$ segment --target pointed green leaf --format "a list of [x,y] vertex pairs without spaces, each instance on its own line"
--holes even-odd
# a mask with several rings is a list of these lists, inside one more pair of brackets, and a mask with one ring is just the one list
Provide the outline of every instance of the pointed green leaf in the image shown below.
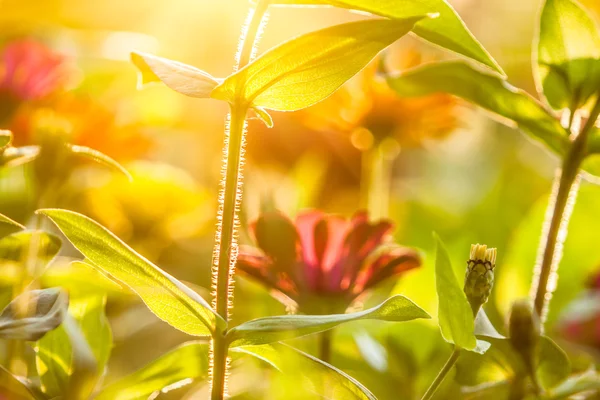
[[439,324],[442,335],[446,341],[466,350],[475,350],[477,346],[477,341],[474,335],[474,320],[471,308],[462,288],[459,284],[452,267],[449,256],[440,238],[435,235],[437,245],[436,252],[435,268],[436,274],[436,289],[438,297],[438,314]]
[[261,318],[246,322],[233,328],[228,332],[227,337],[231,347],[265,344],[319,332],[330,329],[340,324],[347,322],[366,319],[399,322],[422,318],[431,318],[427,313],[407,298],[401,295],[395,295],[377,306],[363,311],[345,314],[321,315],[287,315]]
[[326,5],[357,10],[393,19],[403,19],[431,13],[439,13],[438,18],[419,21],[413,28],[413,32],[422,38],[440,46],[473,59],[502,73],[502,69],[472,34],[456,12],[446,0],[379,0],[375,1],[369,0],[274,0],[272,4],[297,5]]
[[0,338],[5,339],[35,341],[41,338],[48,332],[56,328],[62,321],[66,313],[68,302],[68,297],[66,293],[58,288],[49,288],[51,289],[35,290],[25,292],[15,298],[0,314]]
[[115,171],[124,175],[129,181],[133,181],[133,178],[129,172],[119,163],[110,157],[103,153],[99,151],[92,149],[88,147],[69,144],[67,146],[73,154],[95,162],[105,166]]
[[4,263],[17,263],[23,266],[39,273],[51,262],[58,253],[62,245],[61,240],[56,236],[43,231],[22,231],[3,237],[0,241],[0,266]]
[[29,380],[23,377],[14,375],[4,367],[0,365],[0,396],[4,396],[8,400],[30,399],[39,400],[47,400],[50,398],[45,395]]
[[550,105],[556,109],[571,108],[576,109],[583,105],[592,95],[597,94],[600,83],[600,33],[596,24],[590,15],[578,2],[571,0],[546,0],[541,13],[539,30],[534,48],[537,49],[534,65],[534,73],[540,91],[544,94]]
[[55,209],[44,209],[37,212],[49,217],[65,235],[70,242],[87,258],[86,263],[91,263],[102,272],[123,283],[136,293],[156,316],[178,329],[191,335],[201,336],[225,330],[226,322],[213,311],[209,304],[195,292],[173,277],[162,270],[140,255],[104,227],[86,216],[71,211]]
[[0,214],[0,223],[7,224],[12,226],[21,230],[25,229],[25,227],[17,222],[2,214]]
[[536,373],[539,382],[544,389],[549,389],[554,387],[563,382],[569,375],[571,371],[571,365],[568,357],[564,351],[554,342],[548,336],[541,336],[540,338],[538,362]]
[[302,386],[297,389],[304,390],[322,399],[339,400],[376,400],[374,395],[358,381],[340,370],[316,358],[284,344],[273,344],[269,345],[237,347],[231,351],[253,356],[269,364],[284,374],[293,376],[295,382]]
[[474,324],[474,334],[477,336],[500,339],[506,339],[506,337],[500,334],[495,328],[492,324],[488,317],[483,308],[481,308],[478,313],[475,319]]
[[213,77],[209,74],[197,68],[175,61],[141,52],[131,52],[131,60],[139,71],[139,86],[153,82],[162,82],[171,89],[188,96],[200,98],[209,98],[212,91],[222,81]]
[[51,396],[73,396],[70,398],[88,398],[90,394],[102,376],[109,357],[112,344],[112,335],[104,311],[106,298],[102,296],[90,296],[82,298],[74,299],[71,303],[69,309],[69,317],[63,325],[37,342],[35,347],[37,367],[44,392]]
[[153,394],[172,386],[180,387],[197,379],[207,377],[209,368],[208,344],[199,342],[188,342],[163,355],[137,371],[105,387],[97,396],[96,400],[139,400],[151,398]]
[[344,83],[362,69],[382,50],[410,31],[416,21],[422,20],[423,16],[416,16],[402,20],[368,20],[339,25],[296,37],[268,51],[241,70],[230,76],[220,85],[215,88],[211,96],[232,103],[246,102],[250,106],[282,111],[293,111],[310,106],[328,97]]
[[389,86],[402,96],[409,97],[415,97],[427,95],[438,92],[445,92],[462,98],[489,111],[501,118],[500,121],[511,125],[515,125],[533,137],[543,142],[553,150],[560,155],[564,154],[569,143],[567,132],[562,127],[558,120],[536,100],[520,89],[514,87],[498,75],[481,71],[463,62],[442,62],[434,63],[410,70],[398,76],[388,78]]

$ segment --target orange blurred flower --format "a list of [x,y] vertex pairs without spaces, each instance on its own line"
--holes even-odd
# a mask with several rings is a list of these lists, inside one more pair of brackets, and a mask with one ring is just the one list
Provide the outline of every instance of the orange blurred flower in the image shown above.
[[50,132],[58,136],[56,139],[82,146],[86,146],[102,152],[119,161],[125,161],[137,158],[146,153],[151,146],[150,140],[141,133],[138,126],[130,124],[121,124],[112,110],[89,98],[65,91],[79,78],[79,71],[69,58],[32,39],[22,39],[7,44],[0,56],[0,118],[6,127],[14,132],[14,146],[23,146],[42,143],[45,139],[38,135],[46,135]]
[[[389,88],[384,78],[377,75],[378,61],[374,62],[327,99],[301,112],[301,118],[306,125],[315,130],[326,132],[346,132],[353,135],[353,144],[362,149],[368,148],[372,143],[357,139],[362,143],[357,143],[356,135],[368,130],[372,136],[370,140],[379,142],[388,137],[392,137],[402,146],[417,146],[425,139],[434,139],[446,137],[458,124],[455,112],[456,98],[446,94],[438,94],[416,98],[402,98]],[[422,55],[414,49],[401,54],[400,59],[392,63],[396,69],[407,69],[416,66],[422,62]]]
[[152,146],[151,140],[141,132],[140,126],[133,124],[120,124],[112,111],[100,104],[90,99],[82,98],[72,95],[65,95],[48,107],[22,106],[13,118],[10,127],[15,136],[14,144],[18,146],[39,143],[41,139],[37,136],[41,126],[51,128],[64,130],[64,140],[70,143],[95,149],[119,161],[126,161],[136,159],[148,152]]

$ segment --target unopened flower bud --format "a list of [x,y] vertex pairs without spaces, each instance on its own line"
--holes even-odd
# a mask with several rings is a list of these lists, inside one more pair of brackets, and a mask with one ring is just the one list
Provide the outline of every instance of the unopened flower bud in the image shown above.
[[465,277],[464,291],[475,315],[481,306],[486,303],[493,287],[494,277],[494,271],[497,253],[495,248],[488,249],[486,245],[475,244],[471,246],[470,257],[467,263],[467,269]]
[[541,327],[539,318],[530,301],[525,299],[515,301],[511,309],[508,324],[509,338],[514,349],[516,350],[525,358],[526,362],[530,362],[538,341],[541,334]]

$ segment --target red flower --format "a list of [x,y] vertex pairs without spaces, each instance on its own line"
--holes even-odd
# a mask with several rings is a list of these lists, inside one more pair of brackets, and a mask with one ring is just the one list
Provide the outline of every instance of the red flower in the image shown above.
[[259,249],[244,247],[240,249],[237,265],[240,271],[258,280],[271,289],[295,301],[302,312],[323,313],[323,304],[327,308],[326,312],[344,312],[356,297],[383,281],[420,265],[420,257],[416,251],[390,243],[390,234],[394,226],[387,220],[370,223],[366,212],[359,212],[350,220],[316,211],[311,211],[299,215],[294,223],[280,212],[271,212],[261,215],[251,228]]
[[73,79],[75,70],[66,57],[54,52],[42,44],[28,39],[13,42],[6,46],[1,56],[0,85],[1,90],[21,100],[40,100],[54,93],[65,89]]

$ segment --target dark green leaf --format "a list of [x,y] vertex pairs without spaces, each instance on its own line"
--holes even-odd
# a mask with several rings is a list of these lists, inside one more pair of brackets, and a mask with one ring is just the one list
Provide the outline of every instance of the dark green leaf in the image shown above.
[[49,288],[51,289],[35,290],[25,292],[18,296],[4,309],[0,315],[0,338],[8,339],[34,341],[38,340],[48,332],[56,328],[62,321],[65,315],[68,303],[68,298],[67,294],[58,288]]
[[576,109],[585,103],[592,95],[597,94],[600,83],[600,34],[596,25],[592,18],[575,0],[547,0],[541,12],[540,24],[537,41],[534,45],[537,49],[537,60],[534,60],[534,74],[550,105],[556,109],[571,108]]
[[539,353],[536,374],[540,384],[545,389],[553,388],[565,380],[569,375],[571,371],[571,365],[567,355],[559,346],[546,336],[540,336]]
[[466,350],[475,350],[477,345],[477,341],[474,335],[474,322],[473,313],[465,294],[455,275],[447,252],[440,238],[435,235],[437,245],[435,266],[436,274],[436,287],[438,298],[438,314],[439,324],[442,335],[446,341]]
[[132,374],[121,379],[104,388],[95,399],[100,400],[139,400],[151,398],[152,394],[160,391],[170,386],[175,386],[179,387],[199,378],[205,378],[208,374],[209,365],[208,344],[198,342],[188,342],[165,354]]
[[414,24],[424,16],[416,16],[401,20],[368,20],[339,25],[296,37],[266,52],[244,68],[225,79],[223,83],[215,88],[211,97],[237,104],[245,103],[250,106],[283,111],[293,111],[307,107],[325,99],[364,67],[382,50],[410,31]]
[[274,0],[272,4],[305,5],[329,5],[362,11],[393,19],[402,19],[432,13],[439,13],[438,18],[419,21],[413,29],[415,34],[433,43],[471,58],[488,66],[503,74],[502,69],[470,32],[454,9],[444,0],[379,0],[375,1],[369,0]]
[[133,63],[138,69],[140,73],[139,82],[140,86],[147,83],[156,82],[162,82],[173,90],[191,97],[204,98],[209,98],[212,91],[221,81],[211,76],[207,73],[194,67],[175,61],[140,52],[134,52],[130,54]]
[[72,153],[76,155],[95,162],[105,166],[115,171],[124,175],[129,181],[133,181],[133,178],[129,172],[119,163],[110,157],[99,151],[92,149],[88,147],[69,144],[67,146]]
[[87,258],[86,262],[124,284],[140,296],[151,311],[161,319],[178,329],[189,334],[201,336],[225,330],[226,322],[214,312],[210,306],[202,297],[179,281],[165,272],[137,253],[130,247],[101,225],[85,216],[71,211],[55,209],[38,210],[38,212],[48,216],[59,228],[76,248]]
[[414,97],[427,95],[438,92],[445,92],[458,96],[483,108],[502,118],[502,122],[515,125],[533,137],[543,142],[553,150],[560,155],[564,154],[569,144],[567,132],[562,127],[558,120],[536,100],[523,91],[512,86],[501,77],[497,75],[481,71],[463,62],[442,62],[427,65],[414,69],[395,77],[388,77],[388,84],[401,96]]
[[354,399],[367,400],[376,400],[375,396],[365,387],[352,377],[332,366],[316,358],[284,344],[272,344],[257,346],[245,346],[232,349],[232,351],[251,355],[269,364],[284,374],[293,376],[295,381],[299,384],[298,390],[305,390],[322,399],[341,400],[350,400]]
[[246,322],[230,330],[227,335],[231,347],[265,344],[310,334],[330,329],[345,322],[368,319],[399,322],[422,318],[430,318],[427,313],[404,296],[396,295],[377,306],[363,311],[345,314],[323,315],[289,315],[261,318]]

